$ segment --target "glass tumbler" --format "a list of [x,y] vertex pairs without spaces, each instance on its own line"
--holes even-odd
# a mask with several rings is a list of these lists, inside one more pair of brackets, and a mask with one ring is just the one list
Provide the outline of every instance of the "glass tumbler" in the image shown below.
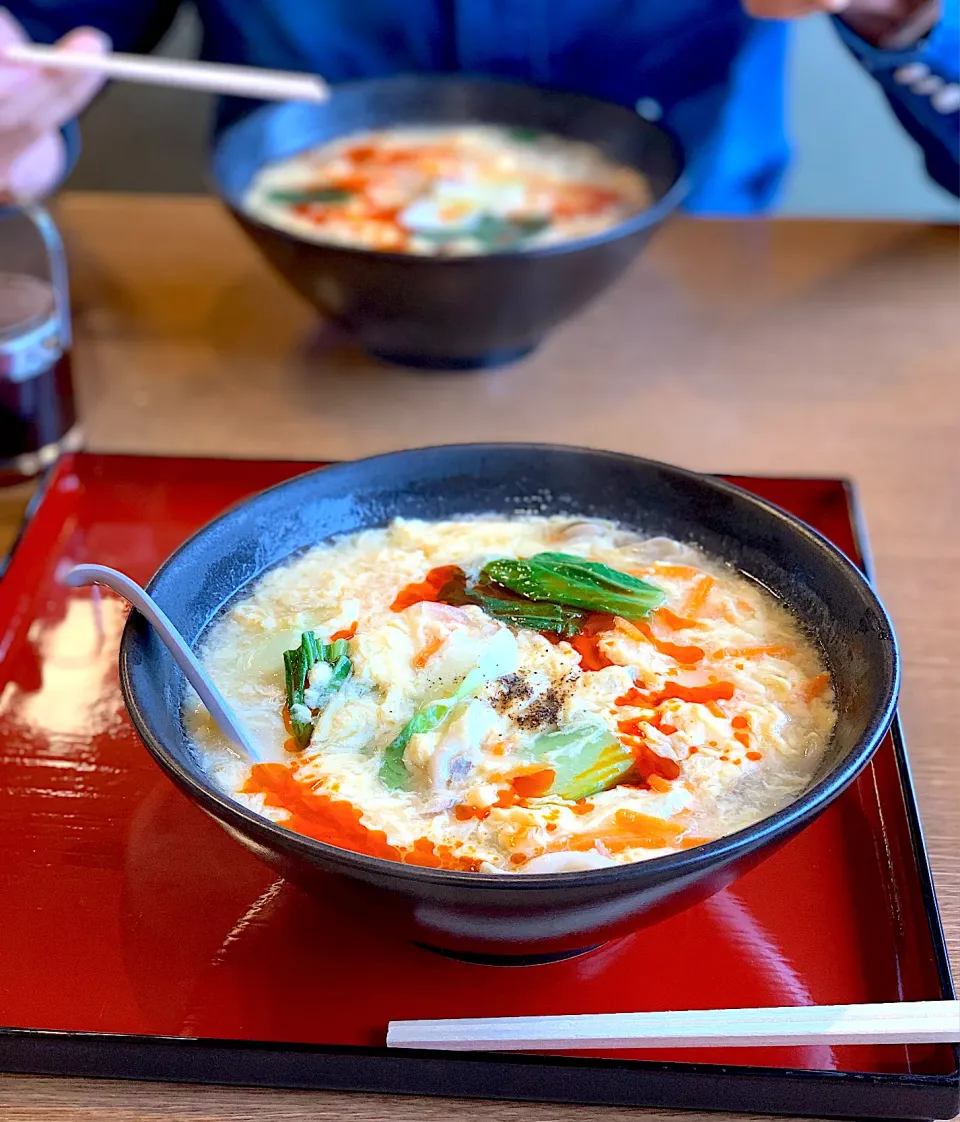
[[[0,484],[20,481],[41,473],[64,451],[77,449],[81,443],[71,373],[71,334],[67,274],[62,239],[49,213],[41,206],[0,209]],[[13,234],[15,224],[30,226],[44,261],[37,274],[22,269],[21,246]]]

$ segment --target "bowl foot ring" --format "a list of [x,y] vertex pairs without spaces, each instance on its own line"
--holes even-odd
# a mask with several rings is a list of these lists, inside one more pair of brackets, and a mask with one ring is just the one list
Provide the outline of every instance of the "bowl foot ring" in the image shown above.
[[584,955],[597,949],[604,944],[597,944],[577,949],[546,954],[516,955],[471,953],[436,947],[423,943],[415,942],[414,945],[441,956],[470,964],[504,967],[516,967],[545,965],[564,961]]
[[534,345],[490,351],[476,356],[458,357],[429,356],[372,350],[368,353],[381,360],[392,365],[416,369],[441,372],[469,371],[495,368],[517,362],[536,349]]

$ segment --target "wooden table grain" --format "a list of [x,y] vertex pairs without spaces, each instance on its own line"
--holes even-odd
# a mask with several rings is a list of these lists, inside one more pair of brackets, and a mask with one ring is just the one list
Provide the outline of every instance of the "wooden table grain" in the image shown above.
[[[663,231],[621,283],[520,366],[480,374],[439,376],[385,368],[346,345],[274,277],[213,201],[205,199],[66,194],[57,209],[69,246],[75,307],[75,368],[89,448],[101,451],[319,459],[346,458],[428,443],[489,439],[555,441],[612,448],[726,473],[845,475],[857,481],[872,539],[877,583],[898,628],[905,664],[902,711],[928,846],[955,970],[960,962],[960,590],[960,353],[956,230],[871,223],[678,221]],[[440,1122],[465,1109],[476,1122],[615,1122],[638,1117],[697,1118],[688,1114],[527,1104],[473,1103],[378,1096],[134,1084],[91,1080],[1,1077],[0,1116],[7,1122],[299,1119],[363,1122]],[[11,540],[27,489],[0,495],[0,533]]]

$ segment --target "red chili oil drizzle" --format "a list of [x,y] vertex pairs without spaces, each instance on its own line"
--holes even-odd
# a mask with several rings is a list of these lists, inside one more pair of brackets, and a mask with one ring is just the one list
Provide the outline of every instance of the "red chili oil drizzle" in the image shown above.
[[731,700],[736,689],[731,682],[716,682],[707,685],[695,686],[688,686],[678,683],[667,684],[659,691],[652,693],[636,688],[631,689],[624,695],[616,699],[616,705],[640,705],[655,707],[667,700],[675,699],[693,703],[705,704],[722,700]]
[[287,811],[290,817],[282,823],[285,828],[346,850],[417,866],[476,872],[481,867],[478,860],[457,856],[447,846],[437,845],[425,838],[418,838],[410,849],[402,849],[389,844],[384,832],[369,829],[361,821],[361,812],[348,801],[331,798],[298,781],[293,773],[295,767],[277,763],[255,764],[241,791],[248,794],[262,794],[266,805]]
[[399,593],[391,605],[391,611],[400,612],[417,603],[424,602],[440,602],[460,606],[468,602],[465,593],[466,575],[462,569],[454,564],[433,568],[422,582],[415,582],[407,585]]
[[586,671],[597,671],[615,664],[599,648],[599,638],[614,627],[615,617],[611,614],[596,612],[588,618],[581,632],[568,641],[581,656],[581,668]]
[[619,722],[618,727],[622,743],[632,751],[634,756],[634,765],[622,780],[620,785],[649,786],[649,777],[656,774],[666,781],[673,781],[680,777],[681,769],[674,760],[661,756],[654,751],[645,740],[642,726],[644,722],[638,718]]

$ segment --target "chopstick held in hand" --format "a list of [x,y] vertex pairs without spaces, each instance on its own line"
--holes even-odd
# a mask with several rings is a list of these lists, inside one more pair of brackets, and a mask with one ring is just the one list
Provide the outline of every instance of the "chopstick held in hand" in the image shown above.
[[26,43],[9,45],[0,55],[0,62],[37,66],[47,69],[81,71],[123,81],[205,91],[221,94],[266,100],[319,102],[329,97],[329,85],[320,77],[312,74],[272,70],[238,65],[153,58],[116,52],[104,53],[60,50],[52,47]]

